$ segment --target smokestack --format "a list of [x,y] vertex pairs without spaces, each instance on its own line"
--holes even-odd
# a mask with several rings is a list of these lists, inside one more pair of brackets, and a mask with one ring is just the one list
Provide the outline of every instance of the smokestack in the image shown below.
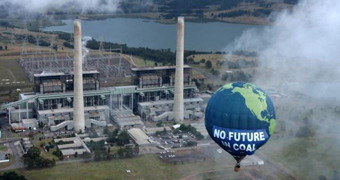
[[74,131],[77,132],[81,131],[84,132],[85,128],[84,110],[83,95],[83,82],[82,61],[82,42],[81,23],[78,19],[74,21],[74,104],[73,102],[74,112],[73,118],[74,124]]
[[184,82],[183,81],[184,72],[183,74],[184,68],[184,61],[184,17],[178,17],[177,38],[176,62],[175,86],[174,108],[174,115],[175,121],[183,121],[184,119],[184,103],[183,90],[184,92],[183,86]]

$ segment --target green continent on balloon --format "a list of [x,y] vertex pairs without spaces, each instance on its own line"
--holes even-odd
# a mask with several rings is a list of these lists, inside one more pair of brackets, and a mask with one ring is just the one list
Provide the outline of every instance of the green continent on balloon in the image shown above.
[[[247,84],[244,84],[244,88],[236,87],[231,91],[234,93],[240,93],[245,99],[245,101],[246,105],[251,112],[260,120],[265,121],[269,123],[269,119],[265,118],[267,117],[262,117],[261,113],[264,111],[267,111],[267,108],[266,97],[264,93],[260,91],[257,91],[253,85],[245,83]],[[254,93],[254,91],[256,92],[258,93]]]
[[266,99],[266,95],[261,91],[258,90],[254,85],[247,83],[244,84],[243,87],[234,87],[232,82],[231,84],[226,84],[219,90],[230,89],[232,93],[238,93],[245,99],[245,103],[247,107],[258,120],[264,121],[270,123],[269,132],[271,134],[275,131],[276,120],[272,118],[268,118],[267,116],[262,117],[262,113],[265,112],[269,113],[268,111],[268,107]]

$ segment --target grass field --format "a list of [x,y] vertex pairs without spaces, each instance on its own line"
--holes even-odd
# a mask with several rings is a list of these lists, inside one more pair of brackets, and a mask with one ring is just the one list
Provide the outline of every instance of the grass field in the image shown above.
[[[51,180],[64,179],[72,180],[79,179],[85,180],[100,179],[121,179],[154,180],[179,179],[202,172],[202,173],[210,169],[214,169],[218,170],[222,168],[227,168],[226,163],[222,163],[214,160],[208,160],[201,162],[186,164],[180,164],[176,165],[163,163],[158,159],[156,155],[150,155],[152,154],[130,159],[106,161],[86,163],[74,163],[58,165],[52,168],[37,170],[31,170],[22,172],[28,179],[41,180],[47,179]],[[237,179],[238,174],[234,174],[233,178]],[[130,170],[131,172],[127,174],[126,170]],[[232,169],[231,165],[229,169]]]
[[[155,61],[149,60],[144,60],[143,58],[136,56],[122,54],[123,57],[132,64],[137,67],[154,67],[155,65]],[[157,63],[158,66],[162,66],[162,63]]]
[[0,169],[7,167],[13,164],[14,164],[15,160],[14,158],[11,158],[9,162],[1,163],[0,164]]

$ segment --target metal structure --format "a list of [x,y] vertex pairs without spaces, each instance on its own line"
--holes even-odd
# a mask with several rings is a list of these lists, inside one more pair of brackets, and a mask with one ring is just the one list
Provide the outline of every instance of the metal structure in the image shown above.
[[[42,51],[39,45],[41,36],[36,36],[36,50],[32,52],[27,51],[28,42],[27,31],[28,33],[26,20],[24,22],[24,35],[22,45],[22,50],[20,58],[19,63],[26,73],[31,82],[33,82],[35,74],[54,73],[68,73],[73,72],[73,56],[72,58],[73,51],[65,52],[65,56],[57,56],[56,51],[53,50],[56,40],[56,36],[53,31],[50,42],[50,52]],[[126,75],[130,74],[131,64],[122,57],[122,49],[104,49],[102,41],[101,43],[97,55],[93,55],[89,54],[88,55],[83,63],[83,71],[92,71],[97,70],[100,72],[102,81],[106,81],[109,79],[123,77]],[[71,41],[73,38],[73,33],[71,33]],[[10,43],[14,43],[14,38]],[[41,23],[39,28],[40,30],[42,26]],[[15,36],[12,34],[13,38]],[[111,52],[109,54],[106,52]]]
[[[34,74],[49,73],[57,73],[59,72],[68,73],[73,71],[73,58],[66,55],[62,57],[57,57],[55,53],[51,54],[51,52],[43,53],[38,56],[34,56],[34,53],[27,53],[26,51],[25,56],[23,53],[19,62],[21,66],[27,74],[31,82],[33,82]],[[130,74],[130,69],[131,65],[120,55],[121,51],[118,53],[112,53],[108,55],[104,55],[88,56],[83,64],[83,70],[88,71],[98,70],[101,74],[101,79],[105,80],[111,78],[123,77],[127,74]]]

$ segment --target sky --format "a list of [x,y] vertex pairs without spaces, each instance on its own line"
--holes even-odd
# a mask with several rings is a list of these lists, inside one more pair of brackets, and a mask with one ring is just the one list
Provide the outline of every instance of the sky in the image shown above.
[[9,5],[13,8],[10,8],[12,13],[15,12],[19,12],[24,11],[30,13],[46,13],[46,11],[52,8],[53,9],[62,10],[66,8],[68,8],[78,10],[84,12],[88,11],[105,12],[115,12],[118,10],[119,4],[122,0],[1,0],[0,5]]

